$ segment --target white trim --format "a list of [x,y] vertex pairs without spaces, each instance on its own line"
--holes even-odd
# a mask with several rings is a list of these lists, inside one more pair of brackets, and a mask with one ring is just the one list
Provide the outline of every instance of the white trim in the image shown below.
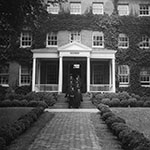
[[[96,14],[100,15],[99,14],[103,15],[104,13],[104,6],[102,2],[93,2],[92,5],[92,12],[94,15]],[[100,7],[96,6],[98,7],[95,7],[96,8],[100,10],[98,11],[100,12],[96,12],[94,9],[94,4],[95,5],[100,5],[98,6]],[[102,9],[100,9],[98,8],[100,8]]]
[[[93,31],[92,35],[92,47],[95,48],[104,48],[104,33],[102,32],[97,31]],[[96,47],[93,43],[94,43],[94,36],[97,36],[102,37],[102,47],[101,45],[97,46],[96,44]]]
[[[70,14],[76,15],[80,15],[82,10],[81,6],[81,2],[70,2]],[[77,4],[75,5],[79,4],[79,10],[80,8],[79,12],[72,12],[72,11],[71,7],[72,9],[71,5],[74,5]]]
[[[58,37],[57,33],[51,32],[49,33],[47,33],[46,36],[46,47],[48,48],[52,47],[56,47],[57,49],[58,45]],[[54,41],[52,42],[57,42],[57,45],[48,45],[49,40],[48,39],[49,35],[51,37],[56,36],[57,40],[56,41],[52,40]]]
[[[129,5],[127,4],[118,4],[118,7],[117,8],[119,16],[128,16],[129,14]],[[120,13],[120,11],[121,11],[121,12]],[[123,13],[122,14],[122,12],[123,12]]]
[[[20,48],[30,48],[32,45],[32,39],[33,41],[32,34],[30,32],[24,31],[26,32],[21,32],[20,39]],[[31,34],[31,45],[22,45],[22,44],[23,40],[22,42],[23,34],[24,33]]]
[[[129,48],[129,38],[126,34],[122,33],[120,33],[118,37],[118,48],[122,49],[126,49]],[[127,38],[127,41],[121,41],[120,38],[125,38],[123,39]],[[121,43],[121,45],[126,44],[127,42],[127,46],[119,46]]]

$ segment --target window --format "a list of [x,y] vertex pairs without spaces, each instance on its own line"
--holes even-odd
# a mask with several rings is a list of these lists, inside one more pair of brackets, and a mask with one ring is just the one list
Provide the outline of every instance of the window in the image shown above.
[[73,41],[80,42],[81,42],[81,36],[80,32],[76,31],[74,31],[70,33],[70,40],[71,44]]
[[31,79],[30,70],[28,66],[22,65],[20,67],[20,85],[30,85]]
[[81,14],[81,3],[70,3],[70,13],[73,14]]
[[48,33],[47,36],[47,41],[46,44],[47,42],[46,46],[49,47],[53,46],[57,46],[57,34],[52,32],[50,33]]
[[129,39],[126,34],[119,34],[118,41],[118,48],[128,48],[129,46]]
[[93,6],[92,12],[93,10],[93,14],[103,14],[104,13],[103,10],[104,12],[103,7],[103,3],[93,3],[93,4],[92,8]]
[[142,16],[150,16],[150,5],[146,5],[145,3],[145,5],[143,4],[139,6],[139,15]]
[[9,65],[3,65],[5,66],[0,66],[0,85],[4,86],[8,86],[9,70]]
[[102,32],[93,32],[93,47],[99,47],[103,48],[104,46],[104,36]]
[[142,39],[139,46],[140,46],[141,49],[148,49],[150,46],[150,38],[148,36],[144,35],[143,34]]
[[129,8],[128,4],[121,4],[119,5],[118,6],[118,13],[120,16],[129,15]]
[[119,67],[118,65],[118,70],[119,80],[119,84],[120,86],[124,86],[129,84],[129,66],[127,65],[120,65]]
[[32,34],[28,32],[25,32],[21,33],[21,45],[20,43],[21,47],[26,48],[27,47],[31,47],[32,45]]
[[142,67],[140,71],[140,81],[142,86],[150,86],[150,67]]
[[46,4],[48,4],[47,8],[47,12],[53,14],[58,14],[59,12],[59,8],[60,10],[59,5],[58,3],[53,3],[52,5],[52,3],[48,1],[48,3]]

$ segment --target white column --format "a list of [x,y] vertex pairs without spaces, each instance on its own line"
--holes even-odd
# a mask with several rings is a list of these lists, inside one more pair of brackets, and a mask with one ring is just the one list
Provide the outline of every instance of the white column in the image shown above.
[[90,57],[87,57],[87,92],[90,92]]
[[112,61],[112,84],[113,84],[112,88],[112,92],[116,92],[116,88],[115,77],[115,58],[113,58]]
[[62,81],[63,75],[63,71],[62,64],[63,66],[62,61],[62,56],[60,56],[59,59],[59,79],[58,92],[61,93],[62,91]]
[[33,66],[32,70],[33,68],[32,73],[32,91],[35,91],[35,79],[36,65],[36,58],[33,58]]
[[110,60],[109,65],[109,86],[111,89],[112,83],[112,64]]

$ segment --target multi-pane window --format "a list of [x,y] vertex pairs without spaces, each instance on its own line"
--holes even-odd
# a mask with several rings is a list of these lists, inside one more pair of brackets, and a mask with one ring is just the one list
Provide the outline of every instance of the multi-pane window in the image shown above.
[[140,81],[142,86],[150,86],[150,67],[142,67],[140,71]]
[[70,34],[70,42],[75,42],[73,41],[80,42],[81,42],[81,36],[80,32],[76,31],[72,31]]
[[104,36],[103,32],[93,32],[93,47],[102,47],[103,49],[104,45]]
[[81,3],[70,3],[70,14],[81,14]]
[[9,85],[8,84],[9,72],[9,65],[3,65],[5,66],[0,66],[0,85],[5,86]]
[[104,12],[103,7],[103,3],[93,3],[92,7],[94,8],[92,8],[93,14],[103,14]]
[[142,16],[149,16],[150,14],[150,5],[142,4],[143,5],[139,5],[139,15]]
[[129,15],[129,5],[127,4],[121,4],[119,5],[118,6],[118,14],[121,16]]
[[31,47],[32,45],[32,34],[28,32],[22,32],[21,34],[21,38],[20,43],[21,41],[20,46],[25,48],[26,47]]
[[52,5],[52,3],[48,1],[48,3],[46,4],[48,4],[47,8],[47,12],[53,14],[58,14],[59,12],[59,10],[60,8],[58,3],[53,3]]
[[20,67],[20,85],[30,85],[31,79],[30,68],[28,66],[22,65]]
[[118,48],[128,48],[129,46],[129,39],[126,34],[119,34],[118,41]]
[[118,69],[119,81],[119,85],[122,86],[120,85],[124,86],[122,85],[128,85],[129,83],[129,66],[127,65],[120,65],[119,67],[118,65]]
[[47,39],[46,46],[48,47],[53,46],[57,46],[57,33],[52,32],[47,34]]
[[148,36],[144,35],[143,34],[142,39],[139,45],[141,49],[146,49],[150,47],[150,38]]

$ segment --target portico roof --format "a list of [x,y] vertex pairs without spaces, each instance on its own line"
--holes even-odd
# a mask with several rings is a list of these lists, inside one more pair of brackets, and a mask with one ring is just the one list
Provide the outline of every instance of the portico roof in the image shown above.
[[74,51],[78,51],[89,52],[93,50],[89,47],[87,47],[87,46],[75,41],[74,42],[64,45],[58,48],[58,51],[68,51],[66,52]]

